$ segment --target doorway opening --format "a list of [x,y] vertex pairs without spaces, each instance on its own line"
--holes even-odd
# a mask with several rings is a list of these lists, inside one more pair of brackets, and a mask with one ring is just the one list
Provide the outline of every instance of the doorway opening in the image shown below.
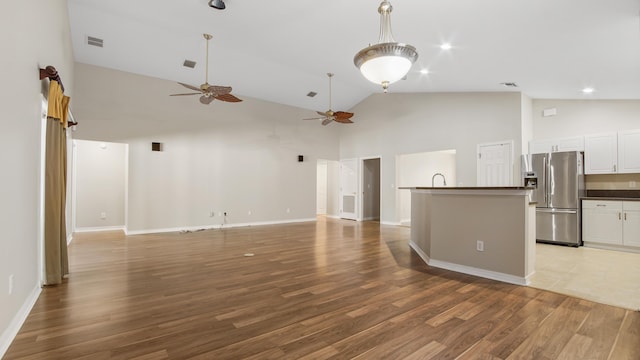
[[380,221],[380,189],[380,158],[369,158],[367,159],[363,159],[362,172],[362,210],[361,212],[363,221]]

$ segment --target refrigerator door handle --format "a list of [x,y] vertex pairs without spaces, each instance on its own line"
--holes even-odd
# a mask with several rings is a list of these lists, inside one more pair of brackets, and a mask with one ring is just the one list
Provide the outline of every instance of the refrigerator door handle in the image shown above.
[[577,210],[573,209],[553,209],[549,208],[545,209],[538,208],[537,210],[538,212],[547,213],[569,214],[577,214]]

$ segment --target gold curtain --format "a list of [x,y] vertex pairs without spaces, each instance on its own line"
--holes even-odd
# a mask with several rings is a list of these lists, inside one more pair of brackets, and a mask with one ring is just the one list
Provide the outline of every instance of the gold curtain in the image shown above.
[[66,131],[69,97],[65,96],[58,82],[51,80],[49,89],[46,136],[45,183],[45,217],[44,250],[45,274],[44,285],[60,284],[64,276],[68,274],[68,264],[65,208],[66,202],[66,176],[67,170]]

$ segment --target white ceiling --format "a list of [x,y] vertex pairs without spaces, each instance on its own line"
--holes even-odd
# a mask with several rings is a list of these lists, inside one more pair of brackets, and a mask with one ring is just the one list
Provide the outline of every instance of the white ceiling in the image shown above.
[[[282,0],[269,2],[256,0],[226,0],[227,9],[222,11],[210,8],[205,0],[68,0],[75,61],[158,78],[198,85],[205,81],[205,42],[202,33],[211,33],[209,79],[211,84],[232,86],[234,94],[315,110],[325,110],[329,107],[327,72],[333,72],[333,110],[347,110],[371,94],[382,91],[380,87],[365,80],[353,63],[353,57],[360,49],[377,42],[379,29],[378,0]],[[406,79],[390,86],[389,92],[520,91],[534,98],[593,99],[640,99],[640,0],[390,0],[394,8],[391,17],[395,41],[411,44],[417,48],[419,57]],[[86,45],[87,35],[104,39],[104,48]],[[166,88],[167,95],[186,90],[177,84]],[[185,59],[197,61],[196,69],[190,69],[182,66]],[[438,48],[442,42],[450,42],[454,48],[446,52]],[[592,95],[584,95],[580,90],[587,85],[596,89]],[[502,82],[515,82],[520,86],[516,90],[501,86]],[[319,92],[315,99],[305,96],[310,91]],[[429,75],[419,73],[424,68],[429,68]]]

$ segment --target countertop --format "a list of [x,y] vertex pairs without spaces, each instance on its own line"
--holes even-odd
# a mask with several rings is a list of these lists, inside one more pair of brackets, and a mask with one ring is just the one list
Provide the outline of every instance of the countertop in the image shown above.
[[586,196],[580,198],[583,200],[602,200],[625,201],[640,201],[640,190],[586,190]]
[[421,186],[423,187],[399,187],[399,189],[405,189],[428,190],[529,190],[534,188],[519,186],[513,186],[491,187],[427,187]]

